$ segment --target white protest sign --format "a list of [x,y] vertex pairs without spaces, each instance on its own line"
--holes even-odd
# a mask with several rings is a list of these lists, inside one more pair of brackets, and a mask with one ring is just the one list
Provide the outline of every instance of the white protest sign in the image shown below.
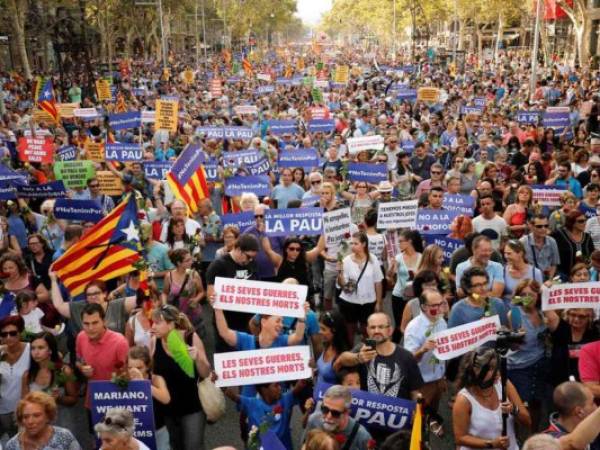
[[329,81],[327,80],[315,80],[313,84],[313,86],[318,88],[325,89],[329,88]]
[[533,185],[532,187],[533,195],[533,201],[538,203],[542,206],[556,207],[561,206],[560,198],[563,193],[566,192],[566,189],[552,186],[541,186]]
[[579,283],[568,283],[552,285],[549,289],[545,285],[542,290],[542,311],[561,309],[582,308],[596,308],[600,303],[600,282],[581,282]]
[[141,114],[141,123],[155,123],[155,111],[153,110],[149,110],[147,111],[142,111]]
[[327,212],[323,214],[323,230],[326,242],[327,253],[332,256],[335,256],[341,241],[349,238],[351,231],[351,223],[352,225],[350,207]]
[[496,332],[501,327],[498,314],[480,320],[444,330],[437,333],[430,338],[436,342],[436,347],[433,351],[434,356],[439,360],[448,360],[462,355],[477,348],[488,341],[496,340]]
[[234,109],[235,113],[240,115],[249,114],[255,115],[259,112],[257,106],[253,105],[239,105],[234,107]]
[[77,108],[73,110],[73,114],[75,117],[88,118],[94,118],[99,117],[99,113],[98,112],[95,108]]
[[271,80],[271,75],[267,73],[259,73],[255,76],[258,80],[270,82]]
[[231,311],[248,312],[270,315],[301,318],[305,317],[304,305],[307,295],[308,287],[304,285],[298,285],[278,283],[216,277],[214,287],[216,298],[213,307]]
[[416,223],[418,208],[418,199],[413,200],[401,201],[380,203],[379,202],[377,226],[378,229],[389,229],[410,228],[414,229],[416,227]]
[[347,140],[347,147],[350,154],[354,154],[364,150],[382,150],[384,147],[384,137],[379,135],[374,135],[370,136],[366,136],[349,138]]
[[217,353],[214,356],[215,371],[218,377],[215,383],[218,387],[240,386],[305,379],[312,377],[312,370],[309,365],[310,357],[310,346],[292,346],[290,347],[281,347],[257,350]]

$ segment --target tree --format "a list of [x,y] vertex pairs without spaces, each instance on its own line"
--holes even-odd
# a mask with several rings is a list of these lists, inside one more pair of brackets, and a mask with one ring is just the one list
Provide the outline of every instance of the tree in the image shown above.
[[32,79],[32,74],[29,62],[26,42],[25,25],[26,17],[28,9],[28,0],[8,0],[8,10],[9,14],[13,19],[13,24],[18,51],[24,76],[28,79]]
[[587,16],[586,0],[572,0],[572,7],[564,0],[557,0],[556,4],[561,7],[572,22],[575,38],[577,60],[581,66],[586,65],[589,58],[589,37],[591,29],[591,21]]

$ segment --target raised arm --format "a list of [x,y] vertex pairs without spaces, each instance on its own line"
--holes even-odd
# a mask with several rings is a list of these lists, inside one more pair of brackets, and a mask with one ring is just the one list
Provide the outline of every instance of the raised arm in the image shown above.
[[317,259],[320,255],[325,249],[325,239],[324,234],[321,234],[318,241],[316,246],[312,249],[306,252],[305,256],[306,262],[311,263],[317,260]]
[[69,303],[65,302],[62,296],[60,289],[58,285],[57,278],[55,273],[51,271],[49,274],[51,281],[51,291],[52,303],[55,309],[65,318],[70,319],[71,317]]

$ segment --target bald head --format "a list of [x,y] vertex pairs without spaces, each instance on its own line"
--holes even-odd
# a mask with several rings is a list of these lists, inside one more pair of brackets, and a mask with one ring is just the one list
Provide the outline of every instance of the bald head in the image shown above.
[[593,400],[593,396],[589,388],[578,382],[567,381],[562,383],[555,388],[553,395],[553,401],[556,409],[560,417],[567,417],[574,414],[576,408],[584,408],[589,401],[590,396]]

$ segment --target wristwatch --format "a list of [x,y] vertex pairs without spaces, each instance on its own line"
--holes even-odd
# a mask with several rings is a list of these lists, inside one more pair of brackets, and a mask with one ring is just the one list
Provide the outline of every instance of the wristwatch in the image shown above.
[[485,444],[485,448],[493,449],[494,448],[493,445],[493,441],[489,440],[487,440]]

